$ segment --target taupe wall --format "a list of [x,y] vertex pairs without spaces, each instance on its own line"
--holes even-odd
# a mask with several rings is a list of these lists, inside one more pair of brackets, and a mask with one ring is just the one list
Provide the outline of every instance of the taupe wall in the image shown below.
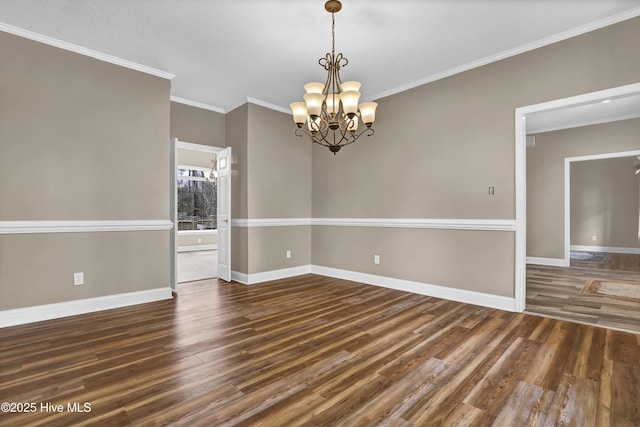
[[[639,177],[635,175],[636,157],[618,158],[576,162],[571,163],[570,180],[571,230],[570,237],[571,245],[597,246],[629,248],[640,248],[638,237],[639,205]],[[597,241],[591,238],[597,235]]]
[[[336,156],[318,146],[313,149],[312,211],[313,217],[476,218],[514,219],[515,210],[514,109],[523,106],[640,81],[640,53],[636,42],[640,37],[640,19],[636,18],[605,28],[431,83],[379,100],[375,135],[344,149]],[[458,288],[510,296],[514,294],[513,247],[505,255],[503,246],[494,244],[495,232],[473,234],[472,247],[482,247],[481,253],[470,253],[468,242],[457,239],[458,231],[423,233],[415,230],[410,244],[395,238],[396,232],[382,235],[375,229],[341,230],[326,238],[321,246],[316,244],[317,232],[313,234],[312,263],[358,271],[374,268],[370,246],[374,239],[380,249],[395,253],[391,260],[380,260],[386,275],[398,278],[420,277],[428,283],[449,285]],[[435,253],[439,248],[450,247],[452,241],[458,243],[439,264],[407,266],[398,260],[415,257],[414,252]],[[460,255],[476,268],[472,281],[465,267],[452,268]],[[363,236],[351,243],[349,252],[339,249],[346,232]],[[332,248],[344,254],[340,260],[330,257],[324,252]],[[477,259],[494,258],[495,263],[477,263]],[[487,186],[495,186],[495,196],[488,196]],[[344,69],[343,78],[348,79],[348,72]]]
[[640,118],[622,121],[537,134],[535,148],[527,149],[527,256],[547,258],[564,258],[564,158],[598,154],[636,150],[640,150]]
[[[253,104],[249,104],[248,137],[249,150],[248,163],[248,218],[309,218],[311,214],[311,148],[309,143],[295,136],[293,132],[295,128],[290,115]],[[254,273],[311,264],[311,233],[310,226],[258,227],[249,229],[249,254],[248,273]],[[291,251],[291,259],[286,258],[286,250]]]
[[[8,235],[0,235],[0,310],[13,309],[145,290],[169,286],[169,236],[167,231],[129,231],[123,232],[67,233]],[[73,272],[83,272],[85,284],[81,286],[73,286]]]
[[[313,264],[348,270],[461,289],[467,288],[472,283],[474,291],[509,297],[513,296],[514,233],[504,232],[420,229],[313,226],[312,243]],[[380,255],[380,265],[373,265],[374,254]],[[436,246],[429,242],[437,242]]]
[[175,102],[170,102],[170,135],[182,141],[199,144],[217,147],[225,147],[225,114],[203,109]]
[[[169,220],[169,81],[8,34],[0,32],[0,182],[0,221],[45,220]],[[169,286],[169,231],[146,231],[142,232],[115,232],[0,235],[0,309],[9,309]],[[73,272],[85,272],[85,286],[73,286]]]
[[[226,142],[225,147],[232,147],[231,172],[231,187],[232,191],[231,202],[231,219],[246,219],[248,198],[247,193],[247,172],[248,164],[247,160],[248,104],[244,104],[225,115]],[[237,227],[231,227],[231,264],[232,270],[244,273],[248,272],[248,230]]]
[[311,214],[311,143],[294,135],[295,126],[290,115],[253,104],[248,104],[248,218],[308,218]]

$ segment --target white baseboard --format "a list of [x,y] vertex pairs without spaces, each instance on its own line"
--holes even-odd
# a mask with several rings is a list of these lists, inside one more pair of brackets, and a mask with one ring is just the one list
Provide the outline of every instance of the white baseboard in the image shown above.
[[563,267],[567,267],[570,265],[569,261],[562,258],[554,258],[532,257],[526,257],[526,263],[531,264],[549,266]]
[[231,278],[235,281],[247,285],[251,285],[264,282],[292,277],[304,274],[308,274],[311,273],[311,266],[308,265],[288,268],[250,274],[243,273],[235,271],[231,271]]
[[[244,284],[249,285],[311,273],[331,277],[360,282],[372,285],[461,302],[509,311],[516,311],[515,298],[507,297],[394,278],[315,265],[304,265],[295,267],[250,274],[232,271],[231,276],[232,280]],[[171,287],[134,292],[24,308],[0,311],[0,327],[5,327],[116,308],[168,299],[172,297]]]
[[219,245],[215,244],[208,244],[206,245],[200,245],[182,246],[178,246],[177,248],[177,253],[184,252],[202,251],[209,250],[217,250]]
[[321,266],[311,265],[311,273],[369,284],[429,296],[465,303],[509,311],[516,311],[515,298],[495,295],[460,289],[394,278],[327,267]]
[[314,265],[296,267],[251,274],[232,271],[231,279],[242,284],[250,285],[268,281],[281,279],[309,273],[359,282],[424,295],[436,297],[465,303],[510,311],[516,311],[515,298],[495,295],[411,281],[327,267]]
[[575,251],[598,252],[608,252],[612,253],[633,254],[640,254],[640,248],[620,247],[591,246],[579,245],[571,245],[569,249]]
[[47,320],[110,309],[151,302],[173,298],[171,288],[167,287],[134,292],[57,303],[23,308],[6,310],[0,311],[0,327],[5,327]]

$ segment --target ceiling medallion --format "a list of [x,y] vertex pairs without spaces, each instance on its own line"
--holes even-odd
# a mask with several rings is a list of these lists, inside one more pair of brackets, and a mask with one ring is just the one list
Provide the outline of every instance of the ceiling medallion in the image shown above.
[[[343,146],[353,143],[363,134],[370,136],[374,134],[374,130],[371,126],[375,120],[376,102],[366,102],[359,104],[361,82],[351,81],[342,82],[340,76],[340,68],[347,65],[348,61],[341,53],[335,54],[335,14],[343,8],[339,0],[330,0],[325,3],[325,9],[332,14],[332,41],[331,52],[317,62],[328,72],[326,83],[316,82],[308,83],[304,86],[306,93],[303,97],[305,102],[295,102],[291,104],[294,121],[298,128],[294,133],[301,138],[305,134],[310,138],[311,142],[328,147],[335,155]],[[358,133],[358,124],[361,119],[365,127]]]

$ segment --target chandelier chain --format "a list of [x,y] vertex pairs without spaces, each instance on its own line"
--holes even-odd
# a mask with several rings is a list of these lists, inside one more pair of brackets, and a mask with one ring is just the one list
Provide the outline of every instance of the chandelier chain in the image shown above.
[[334,57],[335,53],[335,14],[336,13],[332,12],[332,57]]

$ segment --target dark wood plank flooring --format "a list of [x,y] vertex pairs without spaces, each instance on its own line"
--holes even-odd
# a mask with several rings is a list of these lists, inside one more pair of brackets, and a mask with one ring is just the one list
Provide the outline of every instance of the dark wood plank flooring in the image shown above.
[[[179,288],[177,299],[26,325],[0,329],[0,402],[35,403],[34,413],[0,413],[0,426],[44,425],[48,426],[119,425],[250,426],[440,426],[526,426],[568,425],[579,426],[640,426],[640,336],[542,317],[501,311],[314,275],[304,276],[252,286],[214,281],[193,282]],[[90,403],[91,412],[69,412],[67,405]],[[61,412],[48,412],[40,406],[48,403],[65,407]]]
[[581,292],[586,282],[590,278],[640,282],[640,255],[630,254],[609,254],[610,258],[606,263],[588,262],[571,259],[571,267],[552,267],[533,265],[527,265],[526,300],[526,312],[561,319],[636,333],[640,333],[640,302],[594,294],[586,294]]
[[609,259],[605,262],[595,262],[586,260],[574,259],[570,259],[570,267],[579,267],[586,268],[607,270],[624,271],[640,273],[640,255],[636,254],[608,253],[602,253],[609,255]]

